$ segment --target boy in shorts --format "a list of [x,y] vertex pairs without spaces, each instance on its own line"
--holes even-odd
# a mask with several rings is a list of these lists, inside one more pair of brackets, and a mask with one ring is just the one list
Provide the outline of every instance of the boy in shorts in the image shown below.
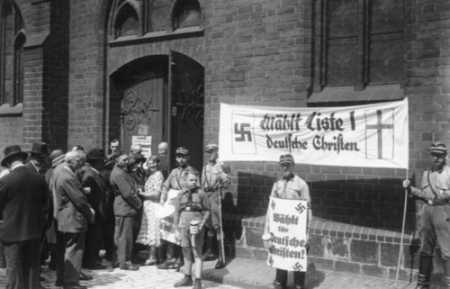
[[[184,257],[185,267],[185,277],[174,285],[174,287],[190,286],[194,285],[193,289],[201,289],[201,275],[203,263],[202,258],[203,233],[204,223],[208,220],[210,213],[210,206],[208,198],[202,189],[200,189],[198,183],[198,171],[191,169],[187,169],[185,178],[187,183],[187,188],[180,191],[176,200],[176,211],[174,215],[174,220],[175,226],[178,226],[181,237],[181,245]],[[198,231],[194,235],[190,231],[190,221],[198,221]],[[192,279],[192,253],[195,260],[195,285]]]

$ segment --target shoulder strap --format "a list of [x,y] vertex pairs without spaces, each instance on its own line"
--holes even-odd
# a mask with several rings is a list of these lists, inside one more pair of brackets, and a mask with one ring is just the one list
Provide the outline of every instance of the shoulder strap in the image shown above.
[[[178,172],[175,173],[175,178],[178,184],[180,191],[182,189],[181,185],[179,181]],[[180,175],[184,172],[182,170]]]
[[434,190],[432,185],[430,181],[430,174],[431,170],[432,169],[428,170],[427,179],[429,186],[431,190],[435,197],[436,198],[438,198],[438,196],[436,192]]

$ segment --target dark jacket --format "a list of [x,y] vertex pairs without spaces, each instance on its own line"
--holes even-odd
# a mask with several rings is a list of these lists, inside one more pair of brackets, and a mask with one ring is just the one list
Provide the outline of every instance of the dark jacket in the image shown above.
[[4,242],[13,242],[40,239],[43,233],[45,220],[44,210],[48,205],[48,200],[47,187],[45,181],[39,174],[32,172],[25,167],[18,167],[0,180],[0,213],[3,217],[3,223],[0,224],[0,239]]
[[94,210],[96,215],[96,222],[102,222],[105,218],[106,194],[106,188],[102,178],[98,172],[94,171],[90,165],[86,164],[83,168],[84,172],[81,183],[83,187],[89,187],[91,190],[89,194],[87,195],[87,199],[89,203]]
[[115,216],[133,216],[136,214],[136,210],[140,208],[142,204],[140,199],[137,194],[136,187],[136,183],[132,176],[127,173],[116,165],[111,173],[110,178],[111,185],[115,195],[114,208],[114,212]]
[[75,233],[86,231],[88,222],[92,217],[92,213],[90,209],[91,208],[85,196],[82,191],[82,186],[77,177],[68,167],[64,166],[56,177],[55,182],[55,193],[60,197],[61,201],[57,216],[58,224],[58,230],[62,232]]
[[25,167],[31,171],[39,174],[42,175],[40,171],[36,170],[35,166],[30,162],[32,161],[28,161],[25,165]]

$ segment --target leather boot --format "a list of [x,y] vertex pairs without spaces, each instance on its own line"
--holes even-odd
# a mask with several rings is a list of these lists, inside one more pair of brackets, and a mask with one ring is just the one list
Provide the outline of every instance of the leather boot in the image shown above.
[[294,288],[297,289],[305,289],[305,280],[306,272],[294,272]]
[[217,255],[214,252],[214,244],[215,236],[209,236],[208,234],[207,239],[207,249],[203,256],[203,261],[211,261],[217,259]]
[[193,285],[193,281],[191,275],[185,275],[183,279],[179,281],[174,284],[174,287],[180,287],[191,286]]
[[416,289],[429,289],[430,287],[430,280],[432,268],[432,257],[430,256],[424,255],[420,255],[419,266],[419,274]]
[[202,289],[202,286],[201,279],[197,278],[195,278],[195,280],[194,284],[193,289]]
[[450,259],[448,260],[444,260],[444,275],[445,273],[444,279],[445,287],[443,288],[450,289]]
[[218,240],[218,260],[215,266],[215,269],[220,269],[225,267],[225,260],[223,259],[223,255],[224,255],[222,251],[222,247],[220,243],[219,244],[220,240]]
[[276,269],[276,276],[275,280],[273,284],[274,285],[274,289],[284,289],[286,288],[288,273],[286,270]]

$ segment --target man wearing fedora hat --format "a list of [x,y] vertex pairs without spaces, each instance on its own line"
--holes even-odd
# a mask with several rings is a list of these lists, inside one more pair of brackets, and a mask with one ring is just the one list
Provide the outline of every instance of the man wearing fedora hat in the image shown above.
[[421,241],[419,264],[419,272],[417,285],[416,289],[423,289],[430,288],[430,283],[435,245],[439,245],[442,257],[444,261],[445,288],[450,288],[450,187],[450,168],[446,163],[447,152],[446,145],[442,143],[435,143],[430,146],[429,151],[432,162],[432,167],[424,172],[422,178],[421,189],[412,186],[409,180],[403,180],[403,187],[408,190],[409,194],[425,202],[421,209],[420,229]]
[[[306,182],[298,176],[293,173],[295,162],[293,156],[290,154],[280,155],[279,165],[280,163],[281,173],[282,177],[275,182],[272,189],[270,197],[285,199],[306,200],[308,203],[308,211],[307,230],[308,230],[312,217],[312,213],[310,204],[311,200],[308,186]],[[276,269],[276,277],[274,283],[274,289],[285,289],[287,285],[287,281],[288,271],[279,269]],[[305,272],[294,271],[294,289],[305,289]],[[264,234],[269,234],[270,222],[269,214],[266,215],[265,229]],[[309,235],[307,231],[306,237],[308,238]]]
[[223,248],[221,213],[220,202],[219,198],[221,198],[219,191],[221,187],[228,186],[230,182],[228,175],[222,167],[222,164],[217,162],[218,156],[218,145],[211,143],[205,147],[206,154],[208,155],[208,163],[204,166],[201,177],[201,187],[208,197],[211,205],[211,213],[210,217],[206,223],[207,235],[207,249],[203,257],[204,261],[216,260],[217,256],[214,249],[214,244],[217,243],[218,253],[218,260],[215,267],[217,269],[223,268],[225,264]]
[[[192,170],[195,171],[195,169],[189,165],[189,152],[187,148],[183,147],[180,147],[175,150],[176,159],[178,166],[177,168],[173,169],[166,181],[164,183],[162,189],[161,198],[160,202],[162,205],[166,202],[169,189],[180,190],[187,189],[187,172]],[[167,258],[164,263],[161,264],[157,267],[160,269],[175,269],[179,270],[183,264],[181,248],[179,244],[167,242],[166,245],[167,254]]]
[[28,152],[30,155],[29,161],[24,165],[30,170],[36,172],[42,175],[45,173],[43,171],[45,163],[47,162],[48,152],[47,144],[44,142],[37,142],[32,144],[32,149]]
[[10,173],[0,180],[0,213],[3,217],[3,221],[0,225],[0,239],[3,243],[8,271],[7,288],[13,289],[32,288],[39,288],[39,260],[41,240],[45,224],[45,216],[42,211],[47,207],[48,199],[47,186],[43,178],[25,168],[24,163],[28,156],[18,145],[13,145],[5,148],[4,152],[5,158],[1,161],[1,165],[10,169]]
[[104,269],[105,267],[98,264],[98,260],[102,242],[102,229],[105,218],[106,202],[106,190],[104,182],[100,174],[104,167],[105,162],[105,154],[103,150],[98,148],[94,148],[87,153],[87,161],[83,168],[84,172],[81,183],[84,188],[89,188],[90,190],[89,194],[87,194],[87,200],[95,212],[95,222],[88,225],[88,229],[86,235],[84,256],[83,257],[83,265],[88,269],[94,270],[99,269]]

